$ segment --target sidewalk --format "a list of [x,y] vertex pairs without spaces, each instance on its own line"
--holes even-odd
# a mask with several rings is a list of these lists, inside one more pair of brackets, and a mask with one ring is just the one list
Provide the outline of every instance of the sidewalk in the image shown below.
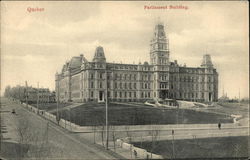
[[[109,142],[109,148],[108,146],[109,150],[112,150],[110,151],[114,152],[120,155],[126,159],[145,159],[145,157],[141,157],[139,156],[135,157],[135,155],[129,150],[122,148],[116,144],[116,148],[114,150],[114,145],[112,141]],[[100,143],[96,143],[101,146],[103,145]]]

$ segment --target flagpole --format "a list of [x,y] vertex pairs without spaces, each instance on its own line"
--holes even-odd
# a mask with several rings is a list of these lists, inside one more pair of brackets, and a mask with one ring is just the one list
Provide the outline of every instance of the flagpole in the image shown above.
[[108,85],[107,85],[108,83],[107,76],[108,78],[107,73],[107,65],[106,67],[105,73],[106,75],[106,95],[105,93],[106,97],[106,150],[108,150],[108,141],[109,137],[108,122]]

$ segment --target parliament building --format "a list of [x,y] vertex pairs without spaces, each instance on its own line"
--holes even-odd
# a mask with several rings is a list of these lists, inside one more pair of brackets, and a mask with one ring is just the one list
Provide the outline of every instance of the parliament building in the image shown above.
[[210,55],[207,54],[203,55],[202,64],[198,67],[188,67],[179,65],[175,59],[174,63],[169,61],[169,53],[170,55],[168,39],[165,33],[163,24],[159,23],[155,27],[153,38],[150,42],[150,63],[146,62],[137,64],[128,64],[110,63],[106,61],[104,50],[101,46],[97,47],[92,61],[88,61],[82,54],[80,56],[72,57],[71,60],[64,64],[60,73],[56,73],[55,83],[57,100],[61,102],[66,102],[70,101],[77,102],[87,102],[91,101],[100,102],[104,102],[107,96],[109,102],[144,102],[148,100],[167,100],[171,99],[176,100],[182,100],[208,103],[218,100],[218,74],[212,63]]

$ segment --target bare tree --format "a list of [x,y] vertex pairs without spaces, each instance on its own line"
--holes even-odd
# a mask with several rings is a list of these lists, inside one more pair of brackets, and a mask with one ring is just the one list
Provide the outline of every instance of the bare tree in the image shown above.
[[149,131],[149,135],[151,136],[151,152],[150,150],[151,154],[151,159],[152,157],[152,153],[155,149],[157,147],[159,134],[160,134],[160,131],[156,129],[151,129],[153,130]]
[[104,143],[104,137],[105,127],[103,123],[101,123],[101,126],[96,127],[99,129],[97,130],[101,130],[99,132],[101,137],[102,145],[105,146]]
[[95,145],[96,142],[96,132],[97,128],[96,124],[93,124],[92,128],[93,134],[94,132],[93,137],[93,141]]
[[18,121],[17,122],[16,129],[18,137],[18,144],[16,148],[16,153],[18,158],[21,159],[27,158],[38,159],[49,157],[51,154],[50,149],[51,151],[51,147],[48,141],[48,126],[47,124],[47,128],[43,129],[44,131],[44,133],[42,133],[35,129],[31,127],[30,121],[28,121],[28,120],[24,118]]
[[115,126],[110,126],[111,133],[112,135],[112,139],[114,147],[114,151],[116,151],[116,139],[117,139],[115,130]]
[[[132,140],[131,137],[130,127],[129,126],[125,126],[125,129],[126,135],[128,139],[128,142],[130,145]],[[130,153],[132,159],[132,148],[130,148]]]
[[23,157],[27,156],[28,152],[30,149],[31,143],[34,139],[34,136],[30,128],[30,126],[29,121],[25,120],[20,120],[17,122],[16,129],[18,137],[18,144],[16,148],[16,152],[19,158],[25,158]]
[[129,126],[125,126],[125,130],[127,138],[128,138],[128,141],[130,144],[131,140],[131,136],[130,127]]

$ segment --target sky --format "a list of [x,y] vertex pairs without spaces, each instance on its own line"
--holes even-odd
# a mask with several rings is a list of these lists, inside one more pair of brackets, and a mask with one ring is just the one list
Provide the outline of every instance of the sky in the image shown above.
[[[239,97],[249,97],[249,52],[248,47],[249,39],[248,2],[244,1],[238,1],[229,2],[225,1],[213,2],[206,1],[202,2],[185,2],[181,1],[177,2],[157,2],[143,1],[129,2],[123,1],[113,2],[103,1],[99,2],[81,1],[57,1],[41,2],[35,1],[21,2],[13,1],[7,2],[1,2],[1,95],[6,86],[25,85],[26,79],[29,85],[36,87],[39,81],[39,87],[45,87],[54,90],[55,86],[55,73],[61,71],[62,65],[72,57],[82,54],[90,61],[92,61],[96,47],[101,45],[104,49],[105,55],[108,62],[139,64],[139,62],[149,61],[149,49],[150,40],[153,36],[154,27],[159,20],[164,24],[166,33],[169,40],[170,56],[171,61],[177,60],[179,64],[185,64],[191,67],[199,67],[204,54],[210,54],[214,65],[219,74],[219,98],[222,94],[223,89],[230,98]],[[147,6],[167,6],[167,9],[147,9]],[[31,8],[40,8],[40,11],[31,12]],[[170,6],[179,7],[171,10]]]

